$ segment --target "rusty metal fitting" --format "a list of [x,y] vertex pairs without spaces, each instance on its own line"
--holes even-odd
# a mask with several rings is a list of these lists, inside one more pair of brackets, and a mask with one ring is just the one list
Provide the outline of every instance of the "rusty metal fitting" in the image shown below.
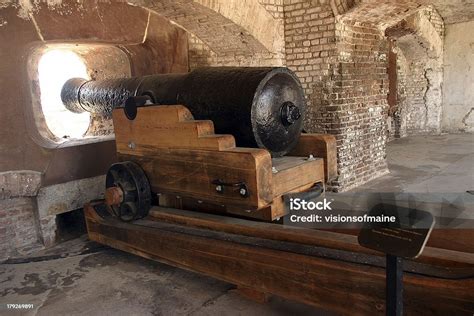
[[123,192],[121,188],[119,187],[110,187],[106,189],[105,194],[105,200],[107,205],[111,206],[118,205],[123,202]]

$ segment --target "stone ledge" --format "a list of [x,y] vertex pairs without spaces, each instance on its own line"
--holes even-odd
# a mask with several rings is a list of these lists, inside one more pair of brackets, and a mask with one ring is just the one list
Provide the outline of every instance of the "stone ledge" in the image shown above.
[[105,189],[105,175],[95,177],[76,180],[64,183],[43,187],[39,191],[37,196],[38,214],[40,220],[47,217],[78,209],[83,207],[83,205],[91,200],[103,198],[103,193]]
[[40,172],[29,170],[17,170],[13,171],[0,172],[0,200],[8,199],[18,197],[31,197],[36,196],[41,185],[41,181],[42,175]]

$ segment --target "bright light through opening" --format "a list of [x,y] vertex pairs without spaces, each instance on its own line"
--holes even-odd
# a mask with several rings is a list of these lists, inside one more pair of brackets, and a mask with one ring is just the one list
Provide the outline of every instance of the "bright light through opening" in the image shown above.
[[39,83],[40,85],[42,110],[49,130],[55,135],[60,138],[79,138],[83,137],[89,127],[90,119],[90,113],[85,113],[78,114],[71,112],[64,107],[60,95],[63,84],[70,78],[77,77],[89,79],[86,66],[80,57],[72,51],[63,49],[57,49],[46,52],[41,58],[38,65]]

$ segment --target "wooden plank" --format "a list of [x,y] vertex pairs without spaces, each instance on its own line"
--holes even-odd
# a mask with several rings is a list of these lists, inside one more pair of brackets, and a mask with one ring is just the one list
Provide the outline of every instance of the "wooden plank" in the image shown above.
[[[436,221],[440,224],[452,221],[462,221],[463,228],[456,227],[450,228],[434,228],[427,243],[429,247],[446,249],[470,253],[474,253],[474,229],[467,229],[474,226],[474,222],[469,213],[471,210],[468,204],[464,205],[464,212],[459,215],[457,207],[443,209],[441,214],[436,210],[439,210],[441,202],[432,201],[433,197],[424,194],[416,195],[415,193],[416,208],[422,210],[442,215],[443,218],[436,217]],[[413,207],[411,200],[406,193],[392,193],[394,194],[382,193],[379,198],[372,192],[359,192],[352,194],[348,194],[332,193],[330,192],[325,194],[328,199],[334,199],[338,201],[339,211],[350,212],[365,212],[373,207],[379,202],[408,208]],[[355,235],[359,234],[359,229],[332,229],[332,231]]]
[[[317,159],[309,161],[305,158],[301,157],[288,157],[274,158],[272,160],[273,168],[277,168],[278,172],[272,174],[273,194],[274,197],[272,203],[259,209],[244,208],[234,205],[225,206],[225,212],[246,217],[267,221],[273,221],[285,216],[288,212],[284,205],[282,195],[293,192],[302,192],[308,190],[315,184],[320,182],[324,182],[324,176],[323,159]],[[200,209],[195,205],[195,209]]]
[[273,174],[273,193],[276,198],[303,186],[320,182],[324,183],[324,163],[323,159],[319,159],[309,160],[303,157],[290,157],[288,156],[272,160],[273,166],[278,172]]
[[[148,178],[153,192],[180,195],[214,203],[226,205],[235,205],[251,209],[257,209],[267,205],[273,200],[273,190],[271,172],[272,167],[270,154],[266,150],[249,148],[247,149],[236,148],[220,151],[214,151],[183,149],[156,149],[144,156],[119,154],[119,160],[123,161],[127,160],[136,162],[142,167]],[[242,197],[238,190],[225,187],[223,193],[216,192],[216,185],[211,183],[215,180],[219,180],[229,183],[245,182],[248,188],[249,197]]]
[[143,153],[151,151],[155,148],[188,148],[203,149],[222,150],[235,147],[235,138],[231,135],[218,135],[214,134],[214,126],[212,121],[206,120],[193,120],[193,117],[187,108],[181,105],[161,105],[157,106],[139,107],[137,110],[137,117],[133,120],[129,120],[125,115],[123,109],[114,109],[113,114],[114,127],[117,149],[118,152],[123,153],[135,154],[137,152]]
[[[281,196],[276,197],[270,204],[262,208],[253,210],[239,206],[217,204],[214,202],[208,202],[189,197],[164,194],[160,194],[159,199],[159,204],[161,207],[170,208],[215,214],[219,214],[223,215],[228,214],[236,215],[248,218],[271,222],[272,221],[278,220],[289,213],[285,206]],[[305,191],[311,188],[314,184],[308,184],[310,185],[303,186],[292,191],[293,192],[300,192]]]
[[[237,206],[231,206],[226,208],[226,212],[232,214],[254,219],[270,222],[277,220],[279,220],[284,216],[288,214],[288,210],[285,206],[284,201],[282,196],[276,196],[273,200],[269,205],[254,211],[254,210],[243,209]],[[309,184],[293,189],[287,193],[291,193],[302,192],[308,190],[315,184],[311,182]]]
[[435,228],[432,232],[426,246],[430,247],[468,252],[470,253],[474,253],[474,229],[437,229]]
[[[298,254],[290,252],[270,249],[211,238],[195,236],[191,237],[185,233],[175,232],[121,222],[112,219],[104,220],[92,214],[91,208],[86,208],[85,212],[90,239],[131,253],[217,278],[227,282],[259,291],[278,295],[312,305],[344,315],[362,315],[383,314],[384,308],[385,271],[381,268]],[[404,278],[405,286],[405,310],[408,315],[417,315],[429,313],[436,315],[471,315],[474,308],[474,279],[449,280],[433,278],[407,273]]]
[[294,227],[289,227],[271,223],[259,222],[229,217],[168,208],[158,207],[152,207],[149,213],[149,219],[163,221],[176,224],[225,232],[250,236],[254,236],[276,240],[292,242],[297,242],[310,245],[319,246],[350,251],[359,251],[363,253],[376,254],[376,252],[359,246],[352,236],[323,231],[317,231]]
[[325,178],[326,182],[333,180],[337,177],[337,153],[336,140],[334,136],[326,134],[301,134],[300,138],[297,145],[289,154],[291,156],[300,156],[307,157],[312,154],[314,157],[323,158],[324,162]]
[[[433,248],[445,249],[450,250],[474,254],[474,229],[458,229],[454,228],[450,229],[446,229],[434,228],[430,235],[430,238],[428,239],[427,246]],[[349,235],[358,236],[360,229],[331,229],[330,231]]]
[[284,206],[282,197],[275,198],[271,204],[262,208],[254,210],[230,205],[222,205],[186,197],[166,194],[160,194],[159,205],[161,207],[179,209],[197,212],[201,212],[213,214],[228,215],[235,215],[253,219],[271,222],[279,219],[288,213]]
[[[163,221],[191,227],[202,228],[230,233],[263,238],[280,241],[300,243],[317,247],[322,247],[378,256],[384,256],[384,254],[362,247],[358,244],[357,237],[349,234],[338,233],[329,231],[308,229],[261,222],[256,222],[242,219],[232,218],[210,214],[204,214],[181,210],[157,207],[153,207],[149,213],[149,219]],[[474,254],[466,252],[461,252],[452,250],[427,247],[421,257],[414,261],[418,262],[443,267],[450,269],[470,269],[474,272]]]

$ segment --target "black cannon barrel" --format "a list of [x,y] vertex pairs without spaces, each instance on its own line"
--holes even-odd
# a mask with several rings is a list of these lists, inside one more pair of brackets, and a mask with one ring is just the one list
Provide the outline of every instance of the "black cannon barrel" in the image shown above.
[[147,95],[156,104],[181,104],[186,106],[196,119],[208,119],[213,121],[216,133],[233,135],[238,146],[267,148],[275,158],[284,155],[296,145],[302,129],[305,106],[304,94],[299,80],[289,69],[281,67],[206,67],[184,74],[161,74],[136,78],[116,79],[97,81],[90,81],[74,78],[67,81],[62,89],[61,97],[66,107],[73,112],[87,112],[109,114],[114,108],[124,106],[126,100],[130,97]]

